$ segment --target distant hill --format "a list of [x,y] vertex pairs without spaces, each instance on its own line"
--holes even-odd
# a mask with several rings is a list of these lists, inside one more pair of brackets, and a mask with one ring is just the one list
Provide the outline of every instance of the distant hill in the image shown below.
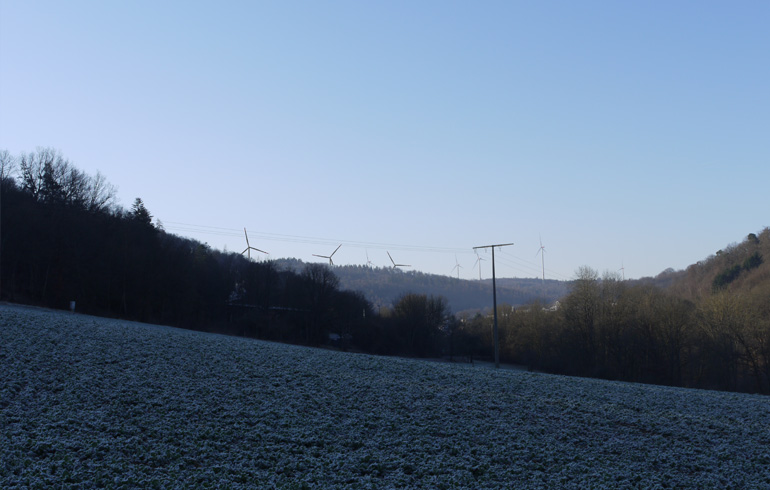
[[[712,293],[715,288],[725,288],[736,292],[745,288],[753,288],[763,281],[770,283],[770,263],[765,259],[770,258],[770,229],[766,228],[758,234],[750,234],[739,244],[733,244],[684,270],[666,269],[656,276],[627,281],[629,285],[648,284],[693,301]],[[363,293],[375,306],[390,306],[403,293],[415,293],[442,296],[446,298],[453,312],[480,311],[492,308],[492,279],[478,280],[457,279],[447,276],[389,268],[359,266],[334,266],[333,271],[339,277],[342,288]],[[567,295],[570,291],[571,281],[543,280],[532,278],[498,278],[497,283],[497,304],[523,305],[535,301],[551,304]],[[300,259],[279,259],[274,262],[280,269],[298,272],[307,264]]]
[[[362,292],[375,306],[389,306],[403,293],[416,293],[446,297],[453,312],[471,311],[492,309],[492,279],[478,280],[468,280],[433,274],[389,268],[373,268],[360,266],[334,266],[333,271],[339,277],[341,288]],[[497,278],[497,304],[523,305],[537,300],[549,304],[563,297],[569,290],[569,282],[528,278]],[[281,259],[274,262],[280,269],[299,271],[306,265],[303,261],[296,259]]]

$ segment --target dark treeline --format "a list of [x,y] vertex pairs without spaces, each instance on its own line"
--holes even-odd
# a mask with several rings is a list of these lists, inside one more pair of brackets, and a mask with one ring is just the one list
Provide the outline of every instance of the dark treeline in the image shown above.
[[366,312],[373,316],[369,304],[358,294],[339,290],[336,278],[325,267],[309,266],[300,273],[278,270],[270,263],[257,263],[237,254],[216,251],[204,244],[167,233],[153,221],[151,213],[138,197],[129,211],[115,205],[115,190],[100,174],[93,178],[81,172],[54,150],[39,149],[17,157],[2,153],[1,286],[2,299],[66,309],[73,300],[79,312],[213,331],[312,344],[323,343],[325,334],[341,323],[353,332]]
[[[308,264],[298,270],[280,267],[272,262],[255,262],[239,254],[216,251],[197,241],[166,233],[138,197],[128,211],[116,205],[115,189],[100,175],[86,176],[54,150],[42,149],[16,157],[0,150],[0,299],[64,309],[74,300],[79,312],[314,346],[323,345],[375,353],[460,359],[492,357],[492,319],[488,315],[460,318],[450,315],[449,303],[440,295],[401,292],[389,308],[373,307],[363,293],[340,289],[340,279],[326,265]],[[498,306],[502,361],[548,372],[679,386],[770,393],[770,262],[770,230],[765,230],[679,273],[671,274],[671,285],[663,289],[651,283],[623,281],[614,273],[601,277],[589,268],[581,268],[558,308],[532,303],[524,307]]]
[[436,337],[449,312],[445,302],[426,295],[405,295],[393,315],[380,316],[361,293],[341,290],[337,276],[325,265],[307,264],[300,270],[281,269],[271,262],[255,262],[239,254],[216,251],[202,243],[165,232],[138,197],[129,211],[116,205],[115,187],[98,174],[95,178],[80,171],[56,151],[45,148],[15,157],[0,151],[0,299],[66,310],[73,300],[79,312],[308,345],[330,345],[385,354],[432,355],[442,348]]
[[[548,372],[677,386],[763,393],[770,393],[770,267],[762,259],[770,254],[770,229],[765,229],[759,236],[752,234],[742,243],[689,268],[681,280],[666,290],[648,284],[623,282],[616,274],[606,274],[600,278],[597,272],[589,268],[580,269],[569,293],[555,310],[536,303],[522,308],[498,307],[501,357],[502,361],[527,365],[531,368]],[[487,355],[492,349],[491,318],[477,316],[461,322],[455,335],[463,354]]]

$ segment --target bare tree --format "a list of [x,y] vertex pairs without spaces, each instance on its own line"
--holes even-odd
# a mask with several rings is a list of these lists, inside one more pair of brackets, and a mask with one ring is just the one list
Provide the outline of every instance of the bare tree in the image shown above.
[[[12,156],[8,150],[1,150],[0,153],[0,217],[2,214],[2,210],[1,206],[2,198],[2,190],[5,185],[6,180],[11,178],[11,176],[15,171],[16,163],[16,159]],[[1,230],[2,224],[0,220],[0,253],[2,250],[1,246],[2,242]],[[2,278],[0,273],[0,297],[2,297],[2,290],[1,286]],[[2,261],[0,259],[0,266]]]
[[46,163],[51,163],[51,159],[52,155],[49,154],[49,149],[40,149],[36,152],[31,152],[27,154],[22,153],[19,159],[19,164],[21,176],[21,183],[22,189],[30,193],[33,197],[38,198],[43,187],[44,175],[44,170]]
[[58,173],[55,177],[61,186],[62,198],[65,203],[82,207],[84,207],[86,199],[90,178],[89,176],[72,165],[69,161],[65,160],[60,168],[56,169]]
[[92,177],[76,168],[71,162],[63,157],[57,150],[50,148],[39,148],[34,152],[23,154],[19,157],[21,176],[21,187],[37,199],[60,204],[76,206],[92,211],[105,211],[115,204],[116,196],[116,188],[107,182],[105,178],[101,173],[97,172],[96,177]]
[[17,164],[17,159],[11,155],[7,149],[3,149],[5,150],[0,150],[0,182],[5,182],[6,179],[12,178],[16,170]]
[[89,211],[93,212],[106,211],[113,207],[116,203],[117,188],[106,180],[103,174],[97,171],[96,176],[89,179],[88,185],[85,192],[85,208]]
[[446,300],[442,297],[428,296],[424,294],[406,293],[398,298],[394,305],[394,315],[399,328],[402,334],[405,345],[411,354],[421,356],[429,354],[433,347],[434,340],[439,336],[448,316],[449,309]]
[[325,329],[331,327],[333,316],[330,305],[339,285],[339,279],[328,266],[320,264],[307,264],[301,274],[303,285],[304,305],[309,313],[309,320],[305,329],[305,342],[316,345],[322,341]]
[[21,183],[22,189],[30,193],[37,200],[53,200],[61,193],[64,182],[64,177],[70,165],[56,149],[39,147],[35,151],[27,154],[22,153],[19,159],[19,164],[21,175]]
[[565,298],[563,312],[567,328],[576,334],[581,347],[584,361],[589,365],[593,365],[596,361],[596,324],[599,314],[601,291],[598,273],[589,267],[583,266],[578,269],[571,293]]

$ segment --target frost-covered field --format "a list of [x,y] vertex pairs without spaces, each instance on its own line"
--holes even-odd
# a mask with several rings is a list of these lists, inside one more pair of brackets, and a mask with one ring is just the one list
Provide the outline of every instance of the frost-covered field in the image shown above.
[[0,306],[0,488],[207,488],[770,488],[770,398],[766,397],[575,379],[514,371],[339,353],[12,306]]

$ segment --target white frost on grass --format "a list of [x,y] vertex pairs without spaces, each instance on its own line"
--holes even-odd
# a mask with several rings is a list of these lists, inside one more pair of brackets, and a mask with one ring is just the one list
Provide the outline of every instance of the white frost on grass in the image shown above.
[[770,488],[770,397],[619,383],[335,352],[12,306],[0,306],[0,488],[15,488],[417,488]]

